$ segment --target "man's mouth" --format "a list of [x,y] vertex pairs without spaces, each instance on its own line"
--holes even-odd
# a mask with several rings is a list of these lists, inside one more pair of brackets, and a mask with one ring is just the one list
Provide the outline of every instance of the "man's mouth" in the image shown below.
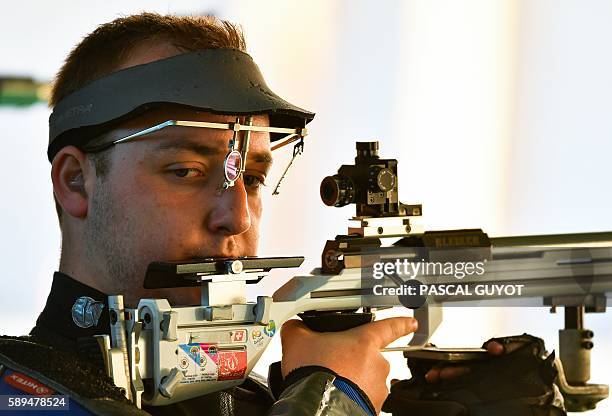
[[211,255],[193,256],[183,261],[188,262],[200,262],[204,260],[213,259],[217,260],[226,259],[233,259],[237,258],[246,257],[243,255],[239,255],[231,253],[218,253]]

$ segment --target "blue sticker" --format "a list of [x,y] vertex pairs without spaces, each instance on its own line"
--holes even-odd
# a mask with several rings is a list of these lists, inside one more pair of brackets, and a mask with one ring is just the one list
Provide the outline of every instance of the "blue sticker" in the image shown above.
[[263,330],[266,336],[272,337],[275,334],[276,330],[275,322],[272,320],[270,320],[268,324]]
[[179,346],[186,354],[192,361],[199,364],[200,360],[200,348],[199,344],[180,344]]

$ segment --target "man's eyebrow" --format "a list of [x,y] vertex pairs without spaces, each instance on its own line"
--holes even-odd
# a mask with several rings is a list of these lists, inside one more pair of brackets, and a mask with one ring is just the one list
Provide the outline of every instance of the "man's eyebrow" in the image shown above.
[[[170,150],[177,151],[182,150],[191,151],[204,156],[214,156],[226,154],[228,150],[198,142],[182,139],[184,140],[176,140],[169,142],[159,143],[152,151],[159,151]],[[272,154],[269,152],[248,152],[247,157],[247,164],[249,161],[259,163],[272,164],[273,160]]]
[[272,164],[273,160],[272,154],[269,152],[249,152],[247,155],[247,163],[252,160],[253,161],[257,163],[259,163]]

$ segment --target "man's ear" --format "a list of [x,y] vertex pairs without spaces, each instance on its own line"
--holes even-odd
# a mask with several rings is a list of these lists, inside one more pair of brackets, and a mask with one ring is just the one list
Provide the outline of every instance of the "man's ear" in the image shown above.
[[88,209],[88,195],[85,184],[92,179],[95,174],[85,153],[74,146],[68,146],[63,148],[57,153],[52,162],[51,174],[55,197],[67,215],[78,218],[86,218]]

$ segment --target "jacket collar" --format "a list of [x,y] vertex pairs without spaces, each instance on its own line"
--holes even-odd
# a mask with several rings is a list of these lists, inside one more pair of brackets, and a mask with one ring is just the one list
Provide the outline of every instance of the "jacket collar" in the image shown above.
[[110,324],[108,308],[108,299],[107,295],[76,280],[61,272],[54,273],[52,286],[45,306],[30,334],[50,344],[73,344],[80,338],[101,334],[110,334]]

